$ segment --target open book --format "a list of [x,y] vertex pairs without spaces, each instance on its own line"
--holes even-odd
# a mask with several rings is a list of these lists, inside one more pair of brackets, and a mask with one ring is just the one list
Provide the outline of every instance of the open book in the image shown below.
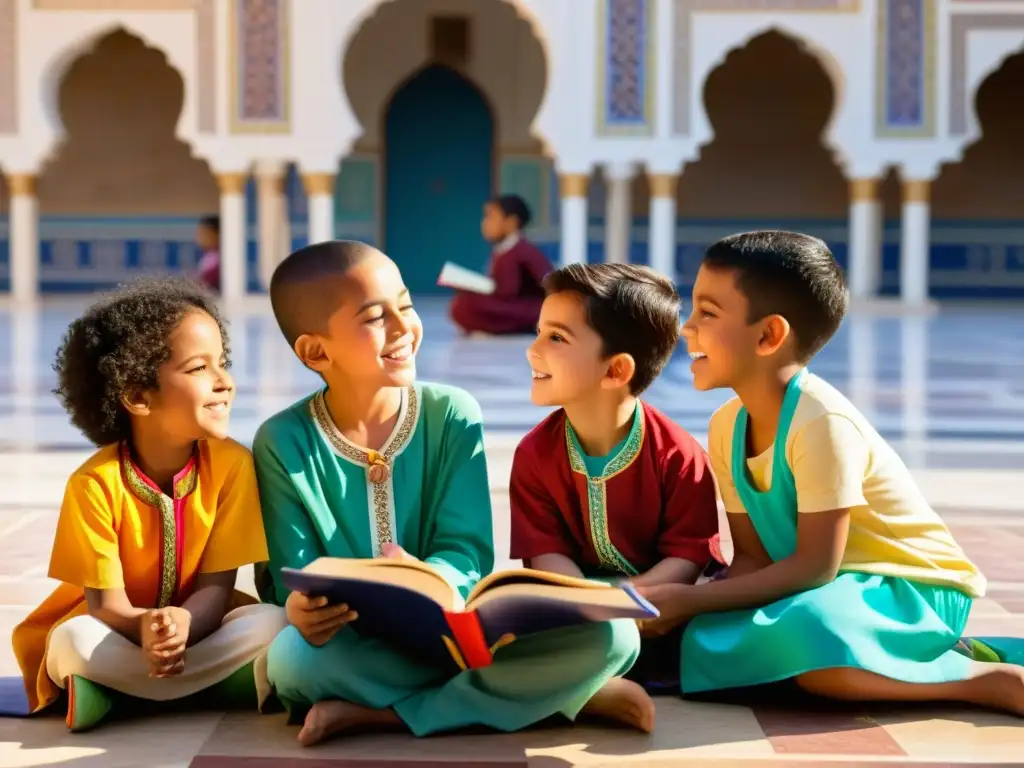
[[437,280],[438,285],[486,295],[494,294],[495,284],[491,278],[479,273],[460,266],[451,262],[446,262]]
[[442,667],[477,668],[491,664],[495,651],[519,637],[543,631],[618,618],[649,619],[658,616],[658,611],[628,584],[614,585],[527,569],[496,572],[479,581],[464,603],[460,595],[430,566],[415,560],[319,558],[301,570],[283,568],[280,577],[290,589],[312,596],[326,596],[331,603],[347,603],[359,616],[350,626],[362,634],[375,636],[402,648],[425,661]]

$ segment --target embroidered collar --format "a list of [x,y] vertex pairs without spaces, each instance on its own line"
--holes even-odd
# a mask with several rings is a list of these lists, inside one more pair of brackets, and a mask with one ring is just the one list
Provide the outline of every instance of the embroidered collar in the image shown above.
[[337,427],[330,415],[325,398],[326,389],[319,391],[310,401],[310,412],[314,423],[321,436],[337,455],[355,464],[368,468],[375,465],[389,466],[394,458],[406,447],[415,431],[419,413],[418,397],[414,385],[402,390],[401,402],[395,427],[379,451],[365,448],[356,444],[345,437]]
[[640,453],[645,434],[645,415],[641,404],[638,399],[635,413],[630,431],[618,452],[607,464],[604,471],[600,477],[591,478],[586,467],[581,447],[569,421],[565,417],[565,438],[572,471],[585,475],[592,481],[606,481],[629,467]]
[[[160,499],[166,497],[159,485],[149,478],[133,460],[128,443],[122,442],[119,449],[120,463],[128,489],[145,503],[151,506],[159,506]],[[197,484],[198,470],[197,452],[194,448],[192,455],[187,463],[173,478],[173,500],[179,500],[185,498],[195,490]]]

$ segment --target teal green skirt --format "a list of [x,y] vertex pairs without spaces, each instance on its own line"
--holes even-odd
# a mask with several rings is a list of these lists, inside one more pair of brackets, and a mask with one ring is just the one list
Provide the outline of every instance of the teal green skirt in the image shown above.
[[899,578],[845,571],[829,584],[788,597],[761,608],[699,615],[686,627],[681,646],[681,689],[685,694],[766,684],[792,678],[807,672],[831,668],[858,668],[901,681],[917,683],[936,683],[965,679],[973,661],[962,648],[957,650],[971,609],[972,599],[954,588],[927,585]]

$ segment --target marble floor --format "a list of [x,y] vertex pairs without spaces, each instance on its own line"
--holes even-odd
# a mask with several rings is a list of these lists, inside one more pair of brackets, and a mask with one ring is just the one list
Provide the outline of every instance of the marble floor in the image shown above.
[[[882,706],[802,709],[776,702],[706,703],[658,699],[658,729],[649,737],[589,726],[543,728],[515,735],[461,735],[417,741],[401,735],[362,735],[309,750],[298,749],[292,731],[279,717],[209,713],[111,725],[92,734],[70,737],[59,719],[0,720],[0,766],[217,766],[422,765],[732,765],[842,763],[846,765],[1024,764],[1024,721],[950,706],[909,711]],[[928,318],[875,310],[855,313],[811,367],[847,393],[905,458],[928,497],[990,579],[990,595],[976,604],[969,630],[986,634],[1024,634],[1024,335],[1024,307],[952,307]],[[31,309],[0,308],[0,621],[7,633],[53,586],[45,577],[49,548],[65,478],[88,455],[90,447],[71,426],[53,395],[52,357],[67,324],[83,307],[81,300],[59,300]],[[486,421],[498,557],[508,550],[508,473],[515,443],[545,412],[529,404],[525,338],[463,339],[448,325],[441,303],[420,302],[427,335],[419,360],[420,379],[445,381],[467,388],[481,403]],[[261,421],[318,386],[316,379],[297,364],[277,331],[266,302],[256,299],[230,314],[234,368],[239,391],[231,427],[236,438],[248,443]],[[727,398],[725,392],[697,393],[690,386],[687,360],[680,354],[646,397],[703,441],[710,413]],[[0,648],[0,675],[17,671],[9,647]]]

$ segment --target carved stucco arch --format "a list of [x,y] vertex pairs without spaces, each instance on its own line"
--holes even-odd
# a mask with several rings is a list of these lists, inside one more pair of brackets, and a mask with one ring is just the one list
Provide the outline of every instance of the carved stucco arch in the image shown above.
[[[531,7],[531,0],[476,0],[480,2],[494,2],[510,6],[520,20],[526,22],[540,47],[544,63],[544,87],[540,102],[531,122],[530,133],[540,144],[545,154],[550,157],[550,140],[537,128],[544,122],[542,117],[548,107],[551,90],[553,59],[549,33],[538,15]],[[357,136],[362,134],[364,128],[346,92],[344,80],[344,66],[352,43],[384,7],[409,1],[407,0],[375,0],[365,5],[346,28],[346,32],[339,46],[340,57],[335,70],[338,75],[338,89],[354,123],[359,125],[360,130]],[[399,79],[403,84],[422,68],[416,67]],[[462,74],[479,89],[478,85],[468,74]],[[385,100],[386,105],[395,91],[393,87]]]
[[183,60],[183,51],[170,50],[147,32],[126,21],[104,19],[96,22],[71,43],[53,51],[42,66],[39,90],[42,113],[46,126],[49,130],[48,147],[42,161],[49,159],[53,152],[67,136],[59,108],[59,94],[63,81],[71,66],[81,58],[93,52],[102,41],[114,33],[123,32],[141,41],[146,48],[161,54],[168,67],[174,70],[181,79],[183,87],[183,102],[175,128],[175,137],[194,149],[197,134],[194,111],[189,109],[189,95],[196,87],[188,78],[189,67]]
[[796,44],[800,50],[814,58],[831,82],[833,91],[833,102],[830,114],[820,139],[823,146],[831,152],[838,166],[845,171],[849,167],[851,159],[849,149],[843,145],[841,137],[837,136],[837,129],[846,107],[846,74],[841,64],[829,51],[825,44],[808,36],[805,30],[796,28],[780,19],[751,28],[722,47],[715,58],[699,71],[693,71],[693,82],[694,92],[692,97],[702,119],[693,128],[690,138],[693,143],[693,157],[699,156],[700,150],[715,138],[704,99],[704,92],[709,76],[725,63],[730,54],[743,49],[754,40],[773,32]]

